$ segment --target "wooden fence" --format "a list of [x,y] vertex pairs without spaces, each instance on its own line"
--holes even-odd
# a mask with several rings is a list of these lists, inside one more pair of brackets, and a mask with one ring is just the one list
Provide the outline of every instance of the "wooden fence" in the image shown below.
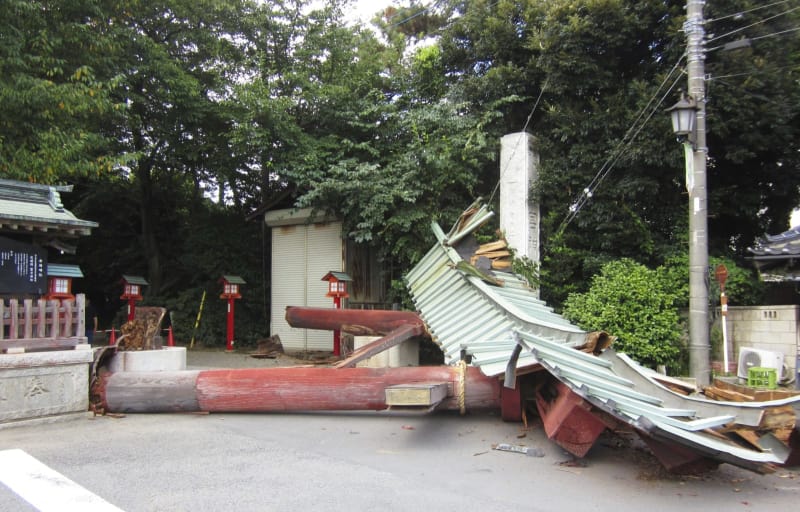
[[67,349],[88,341],[85,335],[85,295],[77,294],[75,300],[15,299],[0,299],[0,317],[2,324],[0,331],[0,353]]

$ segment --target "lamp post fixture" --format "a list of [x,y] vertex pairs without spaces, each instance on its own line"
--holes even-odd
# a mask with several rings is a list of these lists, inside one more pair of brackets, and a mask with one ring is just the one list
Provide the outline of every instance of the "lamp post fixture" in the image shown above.
[[700,387],[710,384],[709,342],[708,265],[706,158],[708,150],[706,146],[705,83],[704,62],[705,58],[704,39],[705,35],[703,13],[705,0],[687,0],[687,17],[683,27],[687,40],[688,97],[684,97],[675,105],[668,110],[672,117],[674,131],[683,143],[685,151],[686,183],[689,199],[689,341],[690,374]]
[[690,142],[694,146],[694,132],[697,113],[697,105],[694,99],[682,93],[681,99],[666,111],[670,113],[673,130],[680,142]]

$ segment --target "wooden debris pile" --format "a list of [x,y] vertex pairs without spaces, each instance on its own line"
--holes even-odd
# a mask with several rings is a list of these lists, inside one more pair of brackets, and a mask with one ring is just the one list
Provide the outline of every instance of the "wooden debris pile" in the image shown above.
[[275,359],[285,352],[279,335],[276,334],[265,339],[258,340],[257,345],[257,350],[249,355],[254,358],[264,358]]
[[[772,440],[777,440],[791,453],[790,458],[786,462],[787,467],[800,463],[800,432],[795,430],[800,427],[797,423],[797,415],[793,405],[788,405],[763,406],[763,413],[758,426],[748,426],[732,423],[714,430],[715,433],[735,442],[743,447],[759,451],[774,450],[776,446],[768,444]],[[713,400],[731,402],[756,402],[760,403],[790,398],[798,395],[798,391],[755,389],[722,380],[716,379],[712,385],[704,388],[703,393],[706,397]]]
[[469,263],[480,269],[509,270],[512,265],[512,256],[507,243],[503,237],[495,241],[480,245],[471,257]]
[[136,311],[135,318],[122,325],[121,330],[121,335],[117,341],[117,349],[130,351],[147,350],[151,350],[161,348],[160,327],[166,312],[165,308],[155,307],[141,307]]

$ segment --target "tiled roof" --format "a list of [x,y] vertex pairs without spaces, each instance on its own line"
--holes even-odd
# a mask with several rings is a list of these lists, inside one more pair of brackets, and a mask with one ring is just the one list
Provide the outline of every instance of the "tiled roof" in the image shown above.
[[60,198],[60,192],[71,192],[71,186],[59,187],[27,183],[18,181],[0,179],[0,232],[18,232],[28,234],[45,234],[49,236],[73,237],[91,235],[91,229],[97,227],[98,223],[79,219],[69,211],[64,208]]
[[767,235],[763,238],[759,239],[753,247],[748,248],[748,251],[754,254],[754,259],[758,260],[763,259],[783,259],[789,257],[800,256],[800,227],[796,227],[777,235]]

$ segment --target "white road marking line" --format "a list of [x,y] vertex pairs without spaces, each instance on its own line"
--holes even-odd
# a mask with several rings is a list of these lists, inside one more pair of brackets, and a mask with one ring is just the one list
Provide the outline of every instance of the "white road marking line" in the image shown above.
[[18,449],[0,450],[0,484],[3,484],[41,512],[49,512],[79,510],[83,512],[123,512],[123,511],[42,463],[22,450]]

